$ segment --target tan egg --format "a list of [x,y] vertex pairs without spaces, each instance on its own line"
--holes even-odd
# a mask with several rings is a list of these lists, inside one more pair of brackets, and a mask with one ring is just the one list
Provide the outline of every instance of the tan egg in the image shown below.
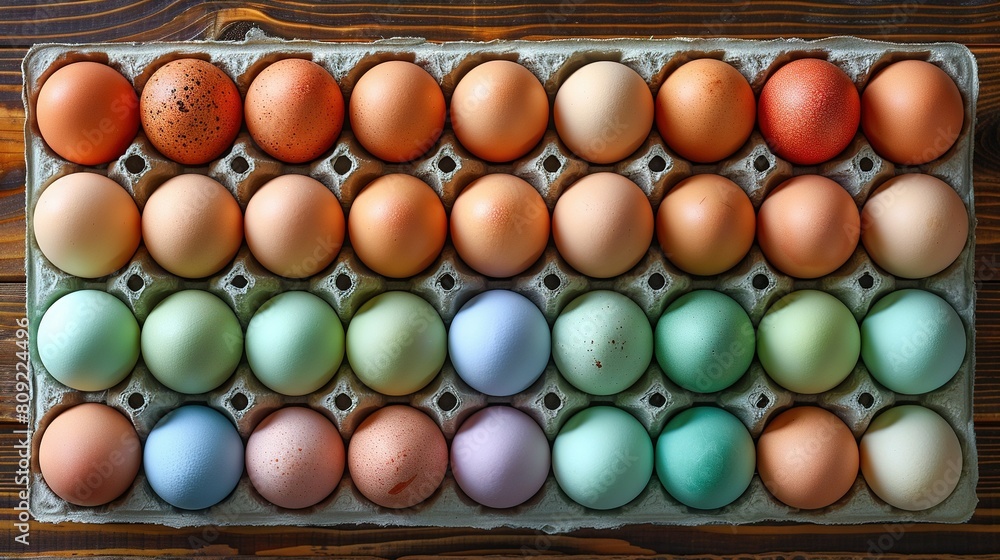
[[614,163],[628,157],[646,140],[652,127],[654,116],[654,102],[649,87],[640,75],[629,67],[617,62],[597,61],[576,70],[559,88],[553,106],[555,126],[560,138],[573,153],[590,162],[600,164]]
[[217,272],[233,259],[243,242],[243,215],[235,198],[218,182],[204,175],[184,174],[172,178],[157,188],[149,198],[142,212],[143,239],[149,253],[158,264],[171,273],[186,278],[202,278]]
[[244,221],[246,241],[254,257],[265,267],[273,273],[290,278],[303,278],[314,275],[328,266],[338,256],[344,240],[345,224],[343,211],[336,196],[319,181],[303,175],[282,175],[264,184],[252,197],[247,205]]
[[675,185],[664,198],[657,213],[656,228],[658,241],[668,259],[680,269],[695,275],[712,275],[721,273],[733,267],[745,257],[754,240],[756,221],[753,206],[747,195],[738,185],[722,176],[709,174],[691,176]]
[[642,190],[630,180],[614,173],[601,172],[586,176],[569,187],[556,202],[552,218],[553,237],[559,253],[568,264],[583,274],[597,278],[608,278],[622,274],[637,264],[648,251],[654,232],[654,216],[649,202]]
[[355,136],[364,148],[380,159],[391,162],[404,162],[416,159],[433,147],[443,131],[446,113],[445,99],[437,82],[430,74],[416,64],[405,61],[389,61],[380,64],[367,71],[358,81],[351,94],[349,104],[350,123]]
[[656,96],[656,123],[660,134],[668,145],[683,158],[702,163],[714,162],[730,156],[746,143],[754,127],[756,114],[756,103],[752,89],[744,76],[730,65],[719,60],[706,58],[694,60],[683,65],[669,75]]
[[548,126],[549,108],[548,97],[541,83],[529,70],[514,62],[503,60],[493,60],[475,67],[460,80],[452,95],[450,111],[453,129],[460,143],[477,157],[494,162],[507,162],[523,156],[540,141]]
[[395,278],[404,278],[412,276],[427,268],[440,254],[444,246],[448,225],[445,210],[436,193],[423,181],[407,174],[389,174],[376,179],[361,191],[351,206],[348,218],[348,226],[351,245],[362,262],[378,274]]
[[450,222],[451,237],[460,258],[478,272],[487,276],[505,278],[521,273],[538,260],[547,245],[550,229],[550,220],[547,208],[540,194],[527,182],[513,175],[491,174],[474,181],[463,190],[453,205]]
[[311,61],[293,58],[278,61],[268,66],[253,80],[246,94],[245,109],[247,127],[255,142],[271,156],[288,163],[303,163],[317,158],[332,146],[340,134],[344,119],[344,103],[342,94],[336,81],[323,67]]
[[879,187],[869,198],[862,210],[862,241],[867,252],[875,263],[893,275],[905,278],[924,278],[941,272],[956,260],[967,243],[970,226],[968,212],[962,200],[950,185],[930,175],[912,173],[894,177]]
[[105,276],[125,266],[138,248],[141,236],[140,214],[128,192],[113,180],[98,174],[84,172],[67,175],[58,179],[44,189],[38,199],[32,218],[33,233],[43,255],[55,266],[69,274],[85,278],[96,278]]

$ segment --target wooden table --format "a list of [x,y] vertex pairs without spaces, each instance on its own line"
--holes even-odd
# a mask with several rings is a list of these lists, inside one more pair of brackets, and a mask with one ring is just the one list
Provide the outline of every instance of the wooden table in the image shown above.
[[[771,558],[846,558],[863,554],[894,558],[944,558],[953,555],[1000,558],[1000,313],[1000,2],[914,0],[871,7],[804,1],[601,2],[584,4],[583,0],[508,2],[489,0],[453,2],[446,6],[431,4],[345,2],[330,6],[310,2],[95,0],[87,2],[46,4],[44,0],[6,0],[0,8],[0,372],[0,531],[0,556],[46,557],[120,555],[233,557],[339,555],[390,557],[434,554],[531,556],[544,554],[640,556],[654,553],[711,559],[758,553]],[[20,62],[29,46],[38,42],[82,42],[211,39],[239,39],[254,25],[277,37],[319,40],[363,41],[396,36],[419,36],[434,40],[545,39],[563,37],[644,37],[709,36],[749,38],[854,36],[900,42],[953,41],[967,44],[978,59],[981,82],[976,130],[975,177],[977,228],[978,329],[975,419],[980,458],[979,507],[971,521],[961,525],[904,525],[816,526],[795,524],[682,528],[632,525],[615,531],[586,530],[551,536],[530,530],[340,527],[177,529],[139,525],[47,525],[31,521],[28,547],[16,542],[16,448],[15,375],[17,321],[25,315],[23,111]]]

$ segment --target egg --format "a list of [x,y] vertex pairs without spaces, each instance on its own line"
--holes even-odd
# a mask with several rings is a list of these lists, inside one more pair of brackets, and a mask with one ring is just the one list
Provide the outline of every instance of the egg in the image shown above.
[[548,126],[549,110],[548,98],[544,88],[536,76],[518,63],[505,60],[494,60],[478,65],[461,78],[452,95],[450,106],[451,125],[459,142],[477,157],[493,162],[507,162],[525,155],[540,141]]
[[757,356],[766,373],[782,387],[801,394],[818,394],[834,388],[847,378],[857,364],[860,354],[861,337],[859,327],[850,310],[834,296],[817,290],[797,290],[781,298],[769,308],[759,323],[757,331]]
[[749,251],[754,239],[756,222],[753,205],[744,191],[727,178],[712,174],[700,174],[686,178],[672,188],[663,199],[657,212],[655,228],[658,241],[666,257],[680,269],[695,275],[712,275],[724,272],[739,263]]
[[525,271],[540,258],[548,242],[550,230],[550,219],[547,207],[540,194],[527,182],[513,175],[496,173],[487,175],[474,181],[462,190],[452,208],[450,220],[451,237],[460,258],[476,271],[487,276],[502,278],[513,276]]
[[128,491],[136,477],[142,462],[141,444],[135,429],[127,418],[111,407],[98,403],[82,403],[59,413],[42,432],[38,452],[38,462],[42,477],[48,487],[60,498],[75,505],[87,507],[99,506],[111,502]]
[[532,418],[520,410],[507,406],[490,406],[477,412],[464,421],[452,440],[450,459],[452,474],[462,491],[477,502],[491,508],[509,508],[522,504],[539,492],[546,480],[551,464],[549,444],[543,431]]
[[129,375],[139,358],[140,329],[137,321],[127,306],[111,294],[96,290],[81,290],[61,296],[44,313],[38,327],[36,347],[45,370],[60,383],[79,391],[102,391],[116,385]]
[[422,298],[409,292],[391,291],[377,295],[363,304],[348,324],[346,336],[346,353],[353,372],[369,388],[386,395],[397,396],[410,394],[423,388],[437,376],[444,363],[447,350],[447,336],[445,326],[438,312]]
[[904,60],[889,65],[874,75],[865,87],[861,99],[861,124],[865,135],[872,147],[879,155],[896,163],[907,165],[920,165],[937,159],[948,151],[961,134],[964,120],[964,106],[961,93],[952,78],[934,63],[918,60]]
[[184,174],[171,178],[155,189],[145,204],[142,214],[142,235],[146,248],[156,262],[170,273],[186,278],[200,278],[209,276],[219,271],[234,258],[243,241],[243,216],[238,203],[231,193],[218,182],[204,175]]
[[139,127],[139,99],[130,82],[116,70],[104,64],[84,60],[63,66],[46,79],[39,90],[35,105],[35,115],[40,133],[47,146],[61,157],[74,163],[91,166],[103,164],[121,156],[136,137]]
[[552,454],[552,470],[559,487],[574,501],[588,508],[599,510],[609,510],[624,506],[639,496],[646,487],[652,475],[654,464],[652,442],[644,427],[629,413],[611,406],[592,406],[575,414],[563,425],[553,443]]
[[648,136],[654,121],[654,102],[649,86],[637,72],[623,64],[611,61],[598,61],[586,65],[572,73],[558,89],[553,105],[554,123],[560,139],[576,155],[594,164],[609,164],[622,160],[635,152]]
[[945,501],[954,491],[961,479],[963,466],[962,446],[954,430],[945,419],[930,409],[916,405],[903,405],[893,407],[881,413],[871,422],[860,442],[861,470],[868,487],[880,498],[893,507],[909,511],[920,511],[929,509]]
[[655,448],[655,465],[658,478],[670,495],[685,505],[699,509],[713,509],[723,507],[738,499],[749,487],[755,471],[756,455],[754,441],[745,426],[731,413],[713,406],[697,406],[680,412],[669,421],[658,436]]
[[268,501],[282,508],[299,509],[310,507],[322,501],[334,491],[343,476],[346,462],[343,440],[333,423],[320,413],[309,408],[290,406],[271,413],[256,426],[247,441],[245,453],[247,474],[255,490]]
[[246,242],[255,259],[273,273],[289,278],[304,278],[317,274],[332,263],[341,250],[345,235],[344,213],[336,196],[324,185],[315,179],[302,175],[290,174],[279,176],[265,183],[251,198],[247,205],[244,219]]
[[608,278],[625,273],[638,263],[649,250],[654,231],[654,219],[651,206],[643,191],[632,181],[618,174],[607,172],[589,174],[572,185],[557,199],[552,218],[552,233],[559,255],[572,267],[583,274],[597,278]]
[[290,58],[278,61],[268,66],[255,77],[246,93],[245,110],[247,128],[254,141],[269,155],[287,163],[304,163],[317,158],[332,146],[340,134],[343,125],[345,112],[343,96],[335,79],[321,66],[309,60]]
[[758,123],[763,137],[774,154],[797,165],[812,165],[829,160],[841,153],[855,137],[860,121],[860,98],[857,89],[849,76],[837,66],[825,60],[813,58],[793,60],[782,66],[769,77],[762,88],[758,104]]
[[243,103],[235,83],[221,70],[209,62],[200,59],[186,58],[169,62],[156,70],[143,87],[140,102],[140,113],[143,130],[154,147],[167,158],[186,165],[202,165],[219,157],[231,147],[242,126],[243,116]]
[[964,203],[952,187],[937,177],[916,173],[895,176],[877,188],[866,201],[861,214],[861,240],[867,253],[876,264],[892,274],[904,278],[922,278],[934,275],[946,269],[959,257],[969,240],[970,219]]
[[757,443],[757,470],[767,490],[776,498],[791,507],[801,509],[819,509],[835,503],[850,491],[857,478],[859,467],[859,447],[847,425],[833,413],[816,406],[798,406],[781,413],[767,424]]
[[141,238],[141,224],[139,211],[129,194],[116,182],[102,175],[84,172],[66,175],[54,181],[43,190],[30,217],[33,234],[41,252],[54,266],[71,275],[86,278],[96,278],[108,275],[126,265],[137,249]]
[[424,413],[405,405],[393,405],[376,410],[358,426],[350,440],[347,455],[348,470],[355,487],[367,499],[382,507],[396,509],[411,507],[424,501],[434,493],[443,481],[448,463],[448,448],[440,428]]
[[306,395],[319,389],[332,379],[342,362],[345,351],[345,332],[340,319],[331,307],[320,297],[304,291],[290,291],[275,295],[255,312],[248,325],[245,338],[246,358],[255,377],[272,390],[283,395],[294,396]]
[[541,376],[549,360],[551,345],[549,327],[543,314],[531,301],[518,293],[506,290],[491,290],[475,296],[460,308],[450,325],[448,339],[448,352],[451,362],[460,378],[477,391],[492,396],[510,396],[524,391]]
[[622,392],[632,385],[645,373],[653,357],[653,334],[651,325],[640,307],[626,296],[609,290],[593,290],[577,297],[562,310],[554,323],[552,331],[552,353],[554,362],[562,376],[576,388],[593,395],[611,395]]
[[755,333],[750,319],[745,310],[732,298],[712,290],[696,290],[681,296],[669,305],[658,320],[655,329],[655,356],[660,367],[670,380],[689,391],[708,393],[720,391],[732,385],[746,373],[755,354]]
[[871,375],[883,385],[898,393],[913,395],[927,393],[943,386],[955,376],[964,361],[966,353],[966,336],[964,324],[952,306],[939,296],[923,290],[905,289],[886,294],[872,306],[861,325],[861,356]]
[[440,199],[430,186],[414,176],[403,174],[390,174],[379,177],[366,186],[355,198],[348,215],[348,228],[351,244],[359,259],[376,273],[395,278],[406,278],[421,272],[433,263],[443,249],[448,229],[448,219]]
[[715,162],[730,156],[746,143],[754,127],[756,116],[756,101],[752,89],[744,76],[729,64],[715,59],[703,58],[687,62],[667,76],[656,97],[655,114],[657,129],[668,146],[683,158],[700,163]]
[[143,452],[143,466],[147,481],[157,496],[171,505],[184,510],[198,510],[214,506],[223,500],[236,488],[244,470],[244,446],[234,425],[219,412],[207,406],[197,405],[185,405],[170,411],[157,422],[148,435]]
[[202,290],[188,289],[170,295],[155,306],[144,322],[141,333],[141,351],[143,359],[151,374],[168,389],[184,394],[202,394],[217,388],[233,374],[243,354],[244,337],[239,321],[230,307],[215,295]]
[[831,179],[817,175],[801,175],[787,180],[774,189],[763,201],[757,215],[757,241],[767,261],[785,274],[804,279],[816,278],[830,274],[848,261],[857,247],[861,231],[861,218],[856,204],[846,189]]
[[375,157],[390,162],[404,162],[416,159],[432,148],[445,128],[446,106],[444,96],[436,80],[425,70],[412,62],[396,60],[381,63],[365,72],[354,86],[349,102],[349,117],[352,130],[359,143]]

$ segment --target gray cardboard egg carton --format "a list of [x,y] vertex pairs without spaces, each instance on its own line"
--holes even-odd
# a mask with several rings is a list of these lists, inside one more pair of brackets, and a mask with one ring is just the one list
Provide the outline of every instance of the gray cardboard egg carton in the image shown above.
[[756,438],[771,417],[797,403],[815,403],[839,415],[859,438],[875,415],[896,403],[921,403],[941,413],[958,433],[965,457],[958,489],[940,505],[921,513],[896,510],[875,497],[859,476],[850,494],[820,511],[798,511],[771,498],[756,475],[747,492],[733,504],[711,512],[689,509],[668,496],[654,475],[644,492],[630,504],[613,511],[588,510],[565,497],[551,476],[540,493],[521,506],[506,510],[487,509],[464,496],[449,473],[436,493],[422,504],[401,511],[375,507],[356,490],[347,474],[331,497],[306,510],[283,510],[260,498],[245,475],[232,495],[214,507],[195,512],[176,509],[156,498],[141,471],[131,490],[110,504],[95,508],[74,507],[55,496],[43,482],[34,457],[31,511],[41,521],[146,522],[168,525],[318,525],[357,524],[491,527],[516,526],[551,532],[642,523],[683,525],[787,520],[827,524],[919,521],[962,522],[975,511],[978,468],[972,419],[974,363],[974,229],[962,255],[950,268],[932,278],[916,281],[893,278],[872,263],[861,247],[839,271],[822,279],[803,281],[787,277],[766,263],[756,245],[740,265],[717,277],[691,277],[673,267],[655,244],[632,271],[610,280],[594,280],[576,273],[550,248],[530,270],[509,280],[480,277],[457,258],[450,241],[438,261],[413,279],[395,280],[375,276],[346,245],[331,267],[310,279],[288,280],[269,273],[254,260],[245,245],[231,264],[208,280],[189,281],[166,274],[141,247],[129,265],[104,279],[86,280],[67,276],[45,260],[31,235],[33,208],[40,192],[56,178],[84,169],[59,159],[41,141],[34,118],[34,101],[43,80],[62,64],[82,60],[104,61],[122,72],[139,90],[159,64],[189,55],[210,60],[229,74],[244,94],[254,75],[269,63],[287,57],[309,57],[334,75],[347,98],[360,75],[377,63],[394,58],[415,61],[439,80],[447,99],[462,75],[477,64],[495,58],[516,60],[537,75],[552,99],[560,84],[576,69],[594,60],[617,60],[635,69],[656,90],[668,73],[691,58],[720,57],[744,73],[758,95],[767,76],[782,63],[805,56],[822,56],[839,65],[859,86],[884,65],[905,58],[927,59],[941,66],[958,84],[965,102],[965,125],[957,144],[941,159],[921,168],[899,168],[877,156],[860,133],[841,157],[817,167],[794,167],[772,154],[757,131],[740,152],[715,165],[693,165],[671,153],[655,132],[629,159],[611,166],[592,166],[569,153],[551,129],[532,153],[510,164],[495,165],[472,158],[447,129],[438,145],[411,164],[386,164],[367,155],[347,128],[330,152],[309,165],[289,166],[266,156],[243,131],[230,152],[205,167],[187,168],[161,157],[141,134],[122,157],[99,170],[126,187],[140,206],[164,179],[185,171],[210,175],[231,190],[243,207],[261,184],[283,173],[308,174],[330,187],[348,212],[352,199],[368,182],[383,173],[408,172],[431,184],[449,210],[459,191],[475,178],[491,172],[513,173],[534,185],[552,209],[561,191],[591,171],[616,171],[635,181],[647,194],[655,210],[667,189],[694,173],[720,173],[742,186],[757,208],[768,191],[794,174],[820,173],[841,183],[861,206],[872,188],[896,174],[918,171],[935,174],[957,189],[974,221],[972,176],[973,130],[978,81],[976,64],[969,50],[954,44],[892,44],[842,37],[814,41],[670,40],[586,40],[435,44],[416,39],[396,39],[368,44],[339,44],[276,40],[251,33],[243,43],[206,42],[35,46],[24,59],[27,163],[27,307],[33,337],[43,311],[64,293],[85,288],[105,290],[127,303],[141,322],[166,295],[187,288],[209,290],[232,306],[244,327],[261,303],[286,290],[307,290],[327,300],[346,324],[364,301],[386,290],[409,290],[430,301],[448,324],[461,305],[485,289],[504,288],[520,292],[538,305],[551,324],[568,301],[591,289],[611,289],[625,294],[642,306],[653,324],[671,300],[692,289],[715,288],[739,301],[756,325],[770,304],[793,290],[813,287],[837,296],[861,319],[875,300],[894,289],[919,287],[941,295],[959,311],[968,333],[967,356],[957,376],[940,390],[918,397],[895,394],[876,383],[861,364],[843,384],[822,395],[796,395],[771,382],[757,361],[737,384],[717,394],[694,394],[671,384],[653,361],[647,373],[626,392],[604,398],[584,394],[562,379],[551,361],[543,376],[526,391],[508,398],[487,397],[468,388],[448,363],[431,384],[413,395],[387,398],[364,387],[345,363],[329,385],[305,397],[283,397],[256,381],[244,359],[231,379],[207,395],[178,395],[159,384],[140,361],[130,377],[106,392],[82,393],[64,387],[47,375],[32,345],[35,453],[44,428],[61,410],[84,401],[107,402],[132,420],[143,440],[160,417],[183,403],[204,402],[229,416],[245,439],[263,417],[285,404],[305,404],[326,413],[348,441],[355,427],[373,410],[388,403],[409,403],[434,417],[449,441],[465,418],[490,403],[509,403],[534,417],[551,440],[568,417],[591,404],[609,403],[632,412],[654,438],[672,415],[695,403],[715,403],[738,416]]

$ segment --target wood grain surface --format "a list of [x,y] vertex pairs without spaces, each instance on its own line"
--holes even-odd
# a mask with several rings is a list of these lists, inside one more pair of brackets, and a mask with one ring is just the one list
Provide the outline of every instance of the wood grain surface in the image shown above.
[[[708,559],[751,557],[793,559],[876,557],[891,559],[1000,558],[1000,212],[1000,2],[938,1],[876,2],[847,1],[703,2],[461,1],[438,4],[415,2],[306,2],[99,0],[72,2],[6,0],[0,8],[0,493],[0,557],[124,556],[175,557],[295,557],[329,555],[368,557],[480,556],[517,557],[548,555],[630,557],[653,555]],[[29,545],[16,542],[18,515],[17,455],[16,366],[18,320],[24,316],[24,158],[20,63],[28,47],[35,43],[215,39],[239,39],[253,26],[277,37],[319,40],[364,41],[393,36],[417,36],[435,40],[543,39],[562,37],[641,37],[706,36],[752,38],[854,36],[900,42],[959,42],[968,45],[978,60],[981,84],[976,129],[975,177],[977,226],[977,359],[975,419],[980,460],[979,507],[971,521],[960,525],[921,524],[824,526],[789,524],[691,527],[629,526],[613,531],[584,530],[554,536],[527,530],[345,527],[247,528],[243,527],[178,529],[141,525],[49,525],[30,521]]]

